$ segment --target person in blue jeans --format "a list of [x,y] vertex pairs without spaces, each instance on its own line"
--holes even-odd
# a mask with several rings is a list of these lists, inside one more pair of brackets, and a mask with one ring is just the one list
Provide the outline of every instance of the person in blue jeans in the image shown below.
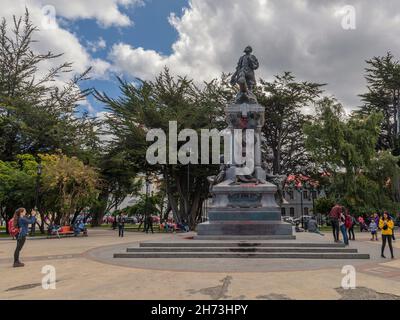
[[20,208],[15,211],[13,219],[14,219],[14,226],[17,226],[19,228],[19,232],[17,236],[17,245],[14,254],[14,262],[13,267],[22,267],[25,265],[19,260],[20,253],[25,243],[27,235],[29,231],[29,224],[34,224],[36,221],[36,211],[32,210],[30,218],[26,217],[26,208]]
[[347,231],[345,223],[345,216],[342,209],[341,215],[340,213],[339,223],[339,227],[341,232],[343,236],[343,240],[346,246],[350,244],[349,243]]

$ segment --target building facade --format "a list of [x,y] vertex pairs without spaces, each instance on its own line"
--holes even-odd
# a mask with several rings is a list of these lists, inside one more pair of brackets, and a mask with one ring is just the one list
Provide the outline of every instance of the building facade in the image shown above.
[[282,217],[288,216],[289,217],[297,218],[302,216],[302,206],[303,208],[303,215],[314,215],[314,203],[317,198],[325,196],[324,192],[322,191],[299,190],[293,189],[295,190],[288,190],[284,191],[283,195],[284,199],[281,207],[281,211]]

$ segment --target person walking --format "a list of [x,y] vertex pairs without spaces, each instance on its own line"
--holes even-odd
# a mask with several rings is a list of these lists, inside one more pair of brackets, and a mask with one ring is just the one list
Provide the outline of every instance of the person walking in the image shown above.
[[153,219],[151,215],[147,215],[145,218],[145,231],[147,234],[150,228],[151,230],[151,232],[154,233],[153,228]]
[[26,208],[20,208],[15,211],[13,218],[13,224],[19,228],[19,232],[17,236],[17,243],[16,248],[14,252],[14,262],[13,267],[22,267],[25,265],[20,260],[20,253],[26,241],[26,237],[29,231],[29,224],[34,224],[36,221],[36,211],[32,210],[30,218],[26,217]]
[[375,220],[376,219],[371,219],[371,221],[369,225],[369,229],[371,233],[371,241],[375,241],[374,240],[378,241],[378,236],[377,234],[379,222],[378,221],[378,225]]
[[346,246],[349,245],[349,242],[347,233],[346,224],[345,225],[346,218],[343,212],[344,212],[344,208],[343,207],[341,213],[340,211],[339,223],[339,227],[343,237],[343,240]]
[[120,237],[124,237],[124,230],[125,222],[125,218],[122,214],[121,212],[117,217],[118,228],[119,236]]
[[335,204],[335,205],[331,210],[329,215],[331,224],[332,225],[332,229],[334,240],[335,242],[339,242],[339,220],[342,209],[342,208],[339,204]]
[[350,214],[348,209],[346,210],[345,219],[345,224],[348,234],[348,239],[351,240],[355,240],[354,227],[354,221],[355,221],[353,216],[351,215]]
[[113,216],[112,225],[112,230],[115,230],[117,227],[117,216],[115,216],[114,218]]
[[384,251],[386,246],[386,242],[387,242],[390,250],[392,260],[394,257],[392,243],[392,237],[393,233],[394,223],[392,219],[386,211],[385,211],[379,222],[379,227],[382,231],[382,241],[381,256],[382,258],[386,258],[384,254]]
[[373,219],[378,227],[379,224],[380,217],[379,215],[376,211],[373,215]]
[[138,227],[138,231],[140,231],[142,225],[144,224],[143,228],[143,232],[145,232],[146,227],[146,223],[144,218],[141,214],[138,218],[139,225]]
[[363,216],[360,215],[358,219],[359,224],[360,228],[360,232],[364,232],[362,231],[364,230],[368,231],[368,228],[363,217]]
[[349,214],[351,221],[351,225],[349,229],[348,230],[348,234],[349,240],[355,241],[355,236],[354,227],[355,227],[357,222],[355,217],[354,216],[354,215]]

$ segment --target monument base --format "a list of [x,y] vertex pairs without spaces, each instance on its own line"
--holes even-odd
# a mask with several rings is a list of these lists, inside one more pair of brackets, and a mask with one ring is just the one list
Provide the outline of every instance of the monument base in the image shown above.
[[291,224],[278,221],[240,221],[218,222],[212,222],[208,221],[197,226],[198,235],[203,236],[234,236],[232,235],[239,236],[292,236],[292,226]]
[[195,239],[212,240],[250,240],[254,239],[259,240],[281,240],[285,239],[290,240],[295,239],[292,225],[281,221],[281,215],[280,208],[276,203],[274,195],[276,191],[277,187],[271,183],[267,182],[260,183],[236,184],[231,180],[226,180],[212,188],[213,199],[212,204],[208,211],[209,221],[202,223],[197,226],[197,235]]
[[256,236],[250,235],[241,236],[235,235],[208,235],[210,236],[204,235],[197,235],[192,238],[195,240],[213,240],[222,241],[226,240],[243,241],[255,241],[276,240],[296,240],[296,236],[292,235],[260,235]]

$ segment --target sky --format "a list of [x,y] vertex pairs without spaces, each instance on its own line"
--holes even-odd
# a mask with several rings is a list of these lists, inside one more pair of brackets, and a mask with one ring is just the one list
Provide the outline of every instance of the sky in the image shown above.
[[[0,16],[10,21],[12,15],[21,16],[28,7],[33,23],[41,30],[33,37],[39,41],[34,44],[34,51],[64,53],[61,59],[72,62],[76,74],[92,66],[91,80],[84,82],[83,88],[93,87],[114,97],[119,95],[116,75],[130,81],[137,77],[146,80],[151,80],[167,65],[174,74],[189,76],[199,83],[220,77],[221,73],[233,72],[245,46],[251,45],[260,63],[260,68],[255,75],[271,81],[274,75],[291,70],[298,80],[326,83],[326,94],[335,96],[349,111],[361,105],[358,95],[367,91],[364,76],[365,61],[375,56],[383,56],[390,50],[396,57],[400,57],[400,0],[377,1],[371,0],[143,0],[0,0]],[[93,115],[101,115],[105,108],[91,96],[80,107]],[[44,70],[53,65],[47,64],[40,67]],[[65,81],[72,75],[65,75],[61,80]]]

